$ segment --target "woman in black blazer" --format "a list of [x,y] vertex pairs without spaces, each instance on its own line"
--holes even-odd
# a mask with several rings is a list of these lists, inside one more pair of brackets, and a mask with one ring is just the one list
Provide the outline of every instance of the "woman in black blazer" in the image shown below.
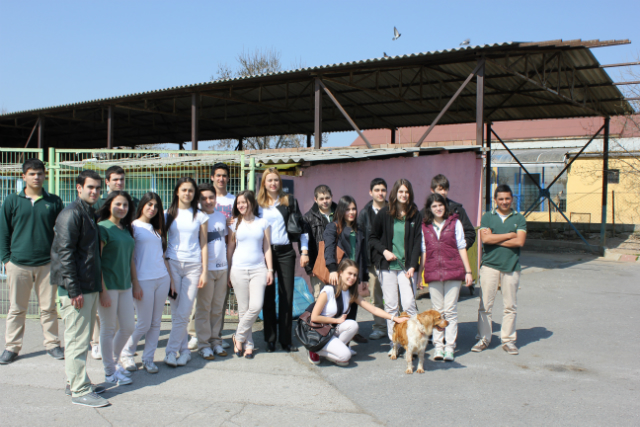
[[[350,196],[343,196],[339,201],[334,216],[334,221],[327,225],[323,234],[325,246],[325,261],[330,274],[330,284],[336,286],[338,282],[338,272],[337,247],[345,252],[344,257],[356,262],[359,269],[359,280],[361,289],[368,289],[368,263],[366,253],[364,230],[357,228],[357,205],[355,199]],[[353,303],[351,307],[347,319],[356,320],[358,304]],[[367,343],[367,339],[358,333],[353,339],[358,343]]]

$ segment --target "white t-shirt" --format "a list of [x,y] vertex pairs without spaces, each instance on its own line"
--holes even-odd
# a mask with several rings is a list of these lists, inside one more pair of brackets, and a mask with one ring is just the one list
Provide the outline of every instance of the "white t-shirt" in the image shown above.
[[163,256],[162,239],[154,230],[152,225],[139,220],[134,220],[132,224],[134,235],[135,244],[133,256],[138,280],[151,280],[161,278],[168,274]]
[[[338,312],[336,299],[335,296],[335,288],[331,285],[325,285],[321,292],[327,294],[327,303],[321,313],[322,316],[330,317],[334,317]],[[350,310],[350,306],[349,302],[350,298],[350,293],[342,291],[339,296],[342,298],[343,308],[343,314],[348,314]]]
[[208,271],[227,270],[227,254],[225,241],[225,237],[228,233],[225,216],[222,213],[215,211],[213,213],[208,215],[209,219],[207,223],[208,261]]
[[[166,257],[181,262],[201,262],[201,252],[199,235],[200,231],[200,226],[208,222],[209,216],[199,210],[194,219],[192,207],[187,209],[178,209],[178,215],[172,223],[168,232],[168,247],[166,253]],[[167,215],[165,210],[165,222],[167,219]]]
[[224,196],[216,196],[216,204],[215,211],[223,214],[226,219],[232,218],[233,209],[233,205],[236,197],[230,193],[228,193]]
[[[457,247],[459,249],[466,249],[466,243],[464,234],[464,230],[460,221],[455,219],[455,235]],[[437,224],[433,221],[433,227],[435,232],[438,239],[440,239],[441,228],[439,228]],[[424,236],[424,232],[422,232],[422,253],[426,253],[426,244]]]
[[[279,204],[279,199],[277,199],[272,206],[264,208],[259,206],[259,216],[267,220],[271,228],[271,245],[286,245],[290,244],[283,216],[277,208]],[[300,237],[301,250],[308,250],[308,233],[303,233]]]
[[266,268],[265,256],[263,248],[264,234],[265,230],[269,227],[269,223],[263,218],[256,218],[250,223],[243,220],[236,231],[234,222],[231,229],[235,231],[236,246],[232,258],[232,268],[254,269],[262,267]]
[[502,215],[500,212],[496,211],[496,212],[501,219],[504,224],[504,222],[506,219],[507,218],[512,214],[510,213],[506,215]]

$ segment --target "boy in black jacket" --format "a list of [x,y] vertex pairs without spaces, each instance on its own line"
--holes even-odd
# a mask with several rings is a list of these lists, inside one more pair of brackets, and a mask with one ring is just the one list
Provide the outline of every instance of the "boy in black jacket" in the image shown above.
[[311,284],[314,289],[314,298],[317,298],[324,284],[317,279],[312,273],[318,253],[318,245],[323,239],[323,234],[327,224],[333,221],[333,216],[337,207],[336,203],[332,202],[332,193],[330,188],[325,185],[318,185],[314,191],[314,204],[310,210],[304,215],[304,219],[308,227],[309,243],[309,263],[305,266],[305,270],[310,277]]

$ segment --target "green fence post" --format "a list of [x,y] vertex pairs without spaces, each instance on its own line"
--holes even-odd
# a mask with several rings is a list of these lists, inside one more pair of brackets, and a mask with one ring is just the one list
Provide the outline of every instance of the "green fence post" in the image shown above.
[[239,175],[241,176],[240,183],[240,190],[243,191],[245,190],[245,155],[243,152],[240,157],[241,174]]
[[61,152],[55,152],[54,163],[55,167],[54,172],[54,179],[55,189],[54,193],[60,197],[62,197],[60,193],[60,171],[59,169]]
[[251,156],[249,164],[249,176],[248,189],[255,192],[255,158]]
[[[38,158],[40,161],[44,161],[44,149],[40,149],[38,152]],[[25,157],[26,159],[26,156]]]
[[48,157],[49,161],[48,170],[48,192],[52,194],[55,192],[55,147],[48,147]]

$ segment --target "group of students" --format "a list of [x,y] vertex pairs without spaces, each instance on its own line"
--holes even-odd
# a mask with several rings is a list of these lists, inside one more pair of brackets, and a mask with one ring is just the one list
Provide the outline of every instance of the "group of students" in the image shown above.
[[[133,357],[140,338],[145,337],[142,367],[149,373],[159,372],[154,360],[165,302],[170,300],[172,324],[163,362],[169,367],[186,366],[194,349],[206,360],[227,355],[222,335],[225,308],[231,286],[237,299],[239,322],[232,339],[235,356],[254,359],[253,325],[262,309],[267,353],[275,351],[277,341],[285,352],[299,351],[292,341],[294,281],[297,255],[292,243],[299,243],[299,265],[308,272],[316,300],[311,317],[314,322],[336,324],[335,336],[319,353],[309,352],[309,361],[317,365],[322,357],[344,367],[355,353],[349,342],[367,342],[360,334],[356,318],[358,306],[375,315],[371,339],[392,338],[393,324],[407,321],[397,316],[403,311],[417,315],[416,294],[423,280],[428,283],[432,304],[450,322],[445,331],[434,331],[435,359],[453,361],[457,335],[457,302],[461,284],[473,285],[467,251],[475,241],[475,231],[462,206],[448,199],[449,182],[442,174],[434,177],[422,212],[416,205],[412,185],[406,178],[396,181],[388,194],[386,181],[376,177],[370,184],[371,200],[359,214],[355,199],[347,194],[334,204],[331,189],[323,184],[314,189],[314,206],[302,217],[296,199],[284,192],[281,176],[275,167],[264,171],[257,194],[245,190],[234,196],[227,192],[230,168],[221,162],[212,167],[211,183],[198,184],[189,176],[177,180],[170,206],[165,210],[159,195],[149,191],[138,201],[124,191],[124,170],[116,165],[106,171],[107,197],[100,199],[102,179],[95,171],[83,170],[77,177],[78,198],[64,209],[61,199],[44,191],[44,163],[32,158],[23,165],[24,190],[7,198],[0,211],[0,259],[6,264],[12,302],[7,321],[6,348],[0,359],[2,365],[15,361],[21,348],[26,308],[31,287],[36,286],[47,353],[66,362],[67,392],[74,404],[97,407],[109,404],[99,395],[105,388],[92,385],[86,373],[86,358],[98,314],[100,327],[98,355],[103,361],[106,382],[130,385],[132,372],[138,370]],[[496,190],[496,210],[483,215],[480,236],[484,244],[478,341],[472,351],[483,351],[491,338],[491,309],[499,281],[509,289],[510,307],[505,306],[502,337],[505,350],[515,355],[515,298],[519,268],[519,247],[523,245],[527,226],[521,215],[511,209],[511,190],[505,185]],[[59,347],[55,301],[56,287],[65,328],[65,350]],[[328,283],[323,283],[313,273],[321,247],[329,274]],[[370,292],[372,304],[362,298]]]

